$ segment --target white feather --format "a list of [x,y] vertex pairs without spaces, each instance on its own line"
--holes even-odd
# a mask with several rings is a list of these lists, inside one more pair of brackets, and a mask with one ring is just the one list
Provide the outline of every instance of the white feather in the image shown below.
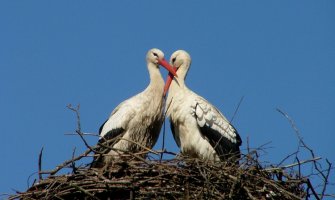
[[236,143],[236,134],[230,124],[227,120],[216,108],[201,97],[193,93],[193,95],[194,95],[199,106],[195,107],[195,111],[197,118],[198,125],[203,128],[204,124],[205,124],[211,128],[219,132],[222,136],[227,138],[229,140],[234,143]]

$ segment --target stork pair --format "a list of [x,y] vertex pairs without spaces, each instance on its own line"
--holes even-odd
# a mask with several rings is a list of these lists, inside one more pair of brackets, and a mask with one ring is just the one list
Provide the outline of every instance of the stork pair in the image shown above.
[[[165,61],[163,52],[158,49],[152,49],[148,51],[146,58],[150,79],[150,83],[144,91],[126,100],[120,104],[114,109],[109,118],[100,128],[99,133],[101,137],[99,144],[107,144],[109,146],[103,145],[99,148],[100,155],[96,155],[91,167],[100,167],[109,163],[119,154],[125,152],[140,152],[146,149],[151,149],[155,144],[158,138],[164,119],[164,105],[167,105],[166,111],[167,115],[170,119],[171,128],[174,138],[182,153],[190,156],[213,161],[225,160],[232,157],[239,157],[240,151],[241,139],[236,130],[224,116],[221,112],[202,97],[189,90],[185,84],[185,79],[191,63],[191,58],[189,54],[182,50],[178,50],[171,55],[170,64]],[[165,85],[159,70],[159,65],[165,67],[169,72]],[[164,97],[169,90],[169,92],[166,103]]]

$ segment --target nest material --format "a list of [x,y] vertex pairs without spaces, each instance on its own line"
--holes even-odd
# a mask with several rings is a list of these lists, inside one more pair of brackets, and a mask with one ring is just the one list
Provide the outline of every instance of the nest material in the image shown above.
[[33,185],[25,192],[11,196],[10,199],[300,199],[306,196],[306,191],[303,189],[306,182],[303,178],[297,178],[296,174],[287,173],[287,170],[275,169],[271,170],[267,169],[262,169],[258,161],[245,157],[240,161],[240,165],[230,164],[227,162],[213,163],[191,158],[179,157],[169,160],[160,161],[159,159],[151,160],[150,159],[142,160],[132,155],[125,154],[120,159],[115,161],[109,166],[102,169],[92,169],[87,167],[73,168],[73,173],[65,175],[53,175],[41,180]]

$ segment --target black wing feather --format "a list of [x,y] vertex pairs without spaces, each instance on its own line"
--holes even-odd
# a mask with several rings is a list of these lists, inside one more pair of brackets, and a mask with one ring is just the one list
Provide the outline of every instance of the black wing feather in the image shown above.
[[[177,145],[179,146],[180,145],[178,141],[177,143],[177,138],[175,132],[175,127],[171,119],[170,120],[170,128],[172,132],[172,134]],[[179,142],[179,139],[178,140]]]
[[99,141],[99,143],[103,143],[103,142],[115,139],[119,137],[120,137],[121,134],[122,136],[125,130],[122,128],[115,128],[117,129],[113,129],[107,132]]
[[233,157],[236,159],[240,157],[240,151],[239,147],[241,144],[241,139],[238,133],[236,132],[235,132],[237,137],[236,139],[236,143],[231,142],[230,140],[223,136],[222,135],[219,131],[217,131],[206,125],[202,126],[204,127],[199,127],[200,130],[204,137],[206,137],[211,145],[214,149],[220,158],[222,160],[226,160]]
[[[110,147],[114,145],[115,143],[119,141],[119,137],[120,139],[123,135],[125,130],[123,128],[119,128],[111,130],[105,134],[105,136],[98,140],[98,146],[95,150],[99,156],[96,157],[95,156],[91,165],[92,168],[99,168],[103,166],[103,155],[101,154],[107,154],[110,150],[110,149],[103,146],[108,146]],[[107,121],[100,127],[99,131],[99,135],[100,134],[104,125]]]

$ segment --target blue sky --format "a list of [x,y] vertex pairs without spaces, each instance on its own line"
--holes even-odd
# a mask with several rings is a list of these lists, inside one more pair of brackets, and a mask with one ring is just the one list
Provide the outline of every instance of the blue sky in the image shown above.
[[[233,122],[244,142],[242,148],[246,148],[246,138],[249,138],[251,147],[258,147],[269,142],[267,150],[262,156],[262,160],[277,163],[283,158],[297,149],[298,140],[288,121],[275,110],[279,107],[293,118],[306,143],[315,150],[317,155],[335,162],[334,146],[335,136],[335,77],[335,1],[329,1],[178,1],[158,2],[150,1],[52,1],[0,1],[0,108],[2,164],[0,166],[0,193],[11,193],[15,190],[26,190],[28,176],[37,171],[37,162],[40,149],[44,147],[43,169],[52,169],[58,164],[71,157],[74,147],[79,154],[85,148],[79,137],[64,135],[74,131],[76,127],[75,115],[65,107],[69,104],[80,105],[83,131],[95,133],[114,108],[122,101],[140,92],[147,86],[149,79],[145,61],[146,51],[154,47],[161,49],[168,59],[175,50],[183,49],[189,52],[193,60],[187,79],[188,86],[220,109],[228,118],[232,117],[240,98],[245,97]],[[167,125],[167,148],[172,151],[178,151]],[[88,140],[93,146],[98,138],[89,136]],[[161,139],[155,148],[160,149]],[[165,77],[166,70],[160,70]],[[308,156],[302,153],[303,158]]]

